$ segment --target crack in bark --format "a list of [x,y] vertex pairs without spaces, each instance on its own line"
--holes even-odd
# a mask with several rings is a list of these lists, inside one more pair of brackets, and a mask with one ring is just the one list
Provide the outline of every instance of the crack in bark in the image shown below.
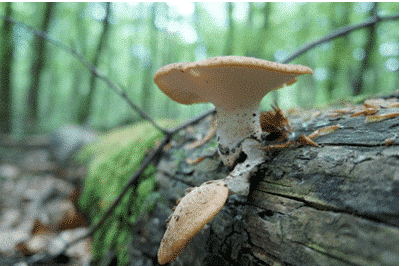
[[295,241],[292,243],[295,243],[302,246],[310,249],[314,251],[324,255],[330,258],[332,258],[339,261],[346,263],[353,266],[359,266],[359,265],[344,259],[345,258],[335,256],[335,255],[328,253],[324,252],[321,250],[315,248],[310,245],[306,245],[300,242]]
[[383,143],[371,144],[353,143],[318,143],[317,141],[317,144],[321,145],[323,148],[325,145],[330,146],[344,146],[361,147],[378,147],[383,146],[388,147],[395,146],[399,146],[399,144],[398,142],[394,142],[394,143],[390,145],[386,145],[383,140]]
[[[391,227],[397,228],[399,227],[385,222],[373,216],[367,214],[359,213],[355,210],[353,211],[320,204],[307,201],[307,200],[293,196],[289,196],[284,194],[269,192],[258,190],[264,193],[289,199],[301,202],[304,204],[303,206],[295,207],[294,210],[299,209],[303,207],[309,207],[316,210],[321,211],[329,211],[335,213],[352,215],[358,218],[364,219],[372,222],[377,223]],[[266,210],[266,209],[257,205],[250,203],[250,205]],[[287,215],[286,214],[276,211],[272,211],[275,213],[279,213],[283,215]],[[392,215],[388,215],[389,217],[393,217]]]

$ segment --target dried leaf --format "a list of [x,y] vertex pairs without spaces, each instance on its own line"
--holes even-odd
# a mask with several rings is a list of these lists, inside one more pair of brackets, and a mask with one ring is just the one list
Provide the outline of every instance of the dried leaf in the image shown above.
[[189,164],[195,164],[199,163],[205,159],[206,157],[204,156],[202,156],[198,158],[193,160],[189,159],[186,159],[186,162]]
[[186,149],[192,149],[197,148],[201,146],[210,140],[215,136],[217,128],[217,120],[215,120],[203,139],[200,139],[186,146]]
[[308,145],[316,147],[321,147],[318,144],[313,141],[308,137],[303,134],[296,140],[302,145]]
[[[386,108],[390,108],[394,105],[397,104],[397,99],[394,98],[386,100],[380,98],[378,99],[369,99],[364,102],[364,106],[370,108],[379,108],[381,107]],[[394,107],[396,107],[395,105]]]
[[278,138],[277,139],[278,141],[286,139],[288,135],[291,130],[288,119],[286,118],[280,108],[276,106],[273,106],[273,110],[268,112],[262,112],[260,118],[260,122],[262,131],[270,133],[274,133],[278,134]]
[[295,141],[290,141],[283,143],[279,144],[271,145],[264,147],[260,148],[263,150],[272,150],[277,149],[286,148],[295,143]]
[[372,115],[376,114],[379,110],[379,108],[367,108],[363,110],[362,111],[353,113],[351,116],[351,117],[355,117],[363,115],[368,116],[368,115]]
[[340,125],[337,124],[337,125],[330,126],[322,128],[319,129],[315,131],[308,136],[309,139],[313,139],[319,136],[325,135],[330,133],[340,128]]
[[399,116],[399,113],[397,112],[393,112],[395,113],[380,114],[382,115],[367,116],[365,122],[377,122],[386,119],[394,118]]
[[313,112],[310,119],[312,120],[318,117],[321,113],[321,111],[316,111],[314,112]]
[[334,110],[333,113],[329,114],[328,115],[328,116],[333,117],[341,116],[346,114],[350,112],[350,110],[348,109],[345,109],[341,110]]
[[394,143],[395,141],[395,139],[393,138],[389,138],[385,140],[385,145],[388,146]]

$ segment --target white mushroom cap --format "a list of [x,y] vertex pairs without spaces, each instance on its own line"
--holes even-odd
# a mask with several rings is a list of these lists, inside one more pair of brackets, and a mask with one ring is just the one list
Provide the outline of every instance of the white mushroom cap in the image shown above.
[[183,250],[188,245],[190,241],[220,210],[224,205],[228,196],[228,189],[224,182],[220,180],[215,181],[209,181],[193,189],[181,199],[176,207],[174,212],[171,216],[168,226],[160,245],[158,253],[158,260],[161,265],[172,262]]
[[154,77],[155,82],[163,92],[175,101],[184,104],[190,104],[206,102],[210,102],[214,104],[216,108],[221,107],[227,109],[235,109],[239,105],[248,105],[252,102],[260,100],[269,92],[279,88],[286,84],[288,85],[294,83],[298,75],[305,74],[312,74],[313,72],[309,67],[298,65],[291,65],[278,63],[249,57],[237,56],[221,56],[203,60],[198,62],[186,63],[176,63],[165,66],[158,70]]
[[259,118],[260,114],[259,105],[262,99],[267,93],[280,87],[294,83],[298,75],[314,73],[308,66],[282,64],[249,57],[235,56],[221,56],[190,63],[176,63],[162,67],[154,76],[155,82],[163,92],[175,101],[184,104],[190,104],[206,102],[210,102],[214,104],[217,110],[218,118],[218,128],[217,133],[219,144],[219,152],[225,165],[232,166],[242,150],[241,143],[246,137],[260,140],[261,132]]

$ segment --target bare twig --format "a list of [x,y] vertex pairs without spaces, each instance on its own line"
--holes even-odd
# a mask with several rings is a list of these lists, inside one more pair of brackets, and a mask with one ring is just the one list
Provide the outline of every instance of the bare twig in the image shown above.
[[[136,111],[145,119],[151,122],[154,126],[165,134],[165,137],[151,153],[143,160],[139,169],[131,176],[130,180],[125,186],[122,192],[98,223],[84,236],[79,238],[74,241],[67,244],[64,249],[57,254],[52,256],[56,256],[62,253],[71,246],[91,235],[100,227],[109,216],[125,194],[131,185],[137,186],[139,182],[139,177],[146,168],[162,150],[164,147],[170,140],[174,133],[201,120],[216,111],[214,108],[172,129],[164,129],[157,125],[153,120],[128,98],[127,94],[124,89],[118,89],[118,87],[105,76],[99,73],[97,69],[86,59],[76,51],[59,42],[48,37],[46,33],[37,30],[29,26],[24,23],[15,21],[7,16],[0,16],[5,20],[11,23],[22,26],[30,30],[36,35],[46,39],[53,44],[72,54],[77,59],[97,77],[102,80],[119,95]],[[318,45],[329,41],[338,37],[343,36],[355,30],[372,25],[381,21],[399,19],[399,14],[385,17],[374,16],[359,24],[352,26],[347,26],[334,31],[330,34],[306,45],[297,50],[283,61],[281,63],[287,63],[309,50]]]
[[[11,23],[22,26],[32,31],[36,35],[46,39],[53,44],[72,54],[76,58],[97,77],[102,80],[112,89],[125,100],[127,101],[129,105],[145,119],[151,122],[154,126],[165,134],[173,134],[184,128],[201,120],[211,114],[216,112],[215,108],[207,111],[195,118],[186,122],[181,125],[169,130],[163,128],[158,125],[144,112],[134,103],[127,97],[127,93],[122,88],[121,90],[105,76],[99,73],[99,71],[85,58],[76,51],[59,42],[54,40],[47,36],[46,32],[39,31],[21,22],[12,19],[6,16],[0,16],[5,20]],[[281,63],[287,63],[318,45],[339,37],[346,35],[355,30],[370,26],[381,21],[386,21],[399,19],[399,14],[394,14],[396,15],[382,17],[378,16],[374,16],[361,23],[356,25],[343,27],[334,31],[330,34],[317,40],[307,44],[294,52]]]
[[[281,62],[285,64],[290,62],[299,56],[315,47],[316,46],[334,39],[348,34],[355,30],[371,26],[372,25],[381,21],[387,21],[399,19],[399,14],[394,14],[396,15],[382,17],[378,16],[374,16],[359,24],[351,26],[346,26],[339,29],[335,30],[330,34],[315,41],[309,43],[300,48],[295,51],[289,56]],[[215,108],[207,111],[200,115],[196,118],[191,120],[191,124],[195,123],[211,114],[216,112]],[[176,128],[182,129],[181,125]],[[175,130],[171,132],[176,132]]]
[[34,34],[43,38],[54,45],[68,52],[86,67],[92,74],[106,83],[108,87],[112,89],[115,93],[121,96],[135,111],[139,113],[142,118],[148,121],[160,131],[164,133],[165,135],[170,133],[167,130],[161,127],[143,111],[132,101],[128,98],[127,94],[124,90],[120,89],[109,79],[104,75],[98,71],[96,67],[91,64],[88,60],[75,50],[68,47],[62,43],[55,40],[49,37],[46,32],[41,31],[37,30],[30,26],[22,22],[17,21],[11,18],[6,16],[0,15],[4,20],[19,26],[29,29]]
[[103,225],[105,221],[110,215],[115,208],[120,202],[125,194],[131,186],[137,187],[139,183],[140,179],[139,179],[141,175],[148,165],[153,161],[166,145],[170,141],[171,135],[168,135],[161,141],[159,143],[152,151],[142,162],[140,168],[131,176],[129,180],[120,194],[117,198],[109,208],[103,215],[99,222],[94,226],[83,236],[71,242],[66,244],[62,251],[61,249],[58,254],[52,256],[57,256],[65,252],[68,248],[77,243],[92,235],[97,229]]
[[171,134],[174,134],[182,129],[183,129],[191,125],[195,124],[206,117],[211,114],[213,114],[217,111],[216,110],[215,108],[212,109],[207,111],[202,114],[199,115],[189,120],[178,126],[168,130]]
[[387,16],[386,17],[374,16],[369,18],[363,22],[356,25],[342,27],[342,28],[335,30],[330,34],[317,40],[307,44],[297,50],[284,60],[283,63],[288,63],[297,57],[316,46],[322,44],[338,37],[340,37],[350,33],[350,32],[363,28],[368,27],[381,21],[391,20],[395,20],[399,18],[399,14],[395,14],[397,15]]

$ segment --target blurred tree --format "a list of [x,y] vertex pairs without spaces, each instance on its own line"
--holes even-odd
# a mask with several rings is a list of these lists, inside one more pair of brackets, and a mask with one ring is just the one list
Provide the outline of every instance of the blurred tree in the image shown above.
[[[344,83],[339,84],[340,79],[340,75],[348,72],[350,65],[349,63],[351,51],[350,36],[346,35],[347,36],[333,40],[334,50],[333,48],[332,60],[328,61],[329,76],[327,88],[327,99],[332,99],[334,90],[340,86],[344,90],[350,85],[345,82],[350,82],[349,78],[344,79],[344,82]],[[351,20],[350,17],[352,9],[353,3],[340,3],[336,2],[334,3],[330,3],[328,10],[335,11],[329,13],[330,30],[334,30],[350,24]]]
[[[272,3],[266,1],[262,9],[263,21],[262,27],[251,37],[248,47],[251,48],[246,50],[246,56],[250,56],[252,57],[259,58],[267,60],[274,60],[272,52],[266,53],[264,48],[269,39],[269,20],[271,8]],[[255,23],[256,17],[259,13],[256,7],[256,3],[251,2],[249,8],[250,10],[248,18],[248,25],[250,31],[256,27]]]
[[[35,131],[35,128],[38,121],[38,109],[39,89],[40,75],[46,63],[46,57],[45,59],[46,49],[46,39],[36,36],[34,36],[32,47],[32,55],[33,59],[31,67],[31,77],[29,90],[28,94],[27,105],[28,110],[27,115],[27,119],[26,130],[31,133]],[[43,21],[40,29],[45,32],[49,32],[50,25],[51,19],[56,8],[56,2],[49,2],[45,4],[45,10],[43,14]]]
[[[162,60],[161,65],[167,65],[178,61],[178,54],[176,48],[178,45],[176,41],[176,35],[169,33],[167,27],[163,31],[162,37],[163,35],[163,46],[164,48],[161,54]],[[170,98],[165,97],[163,112],[160,112],[161,118],[179,118],[179,111],[176,105],[172,102]],[[164,4],[163,7],[165,10],[165,12],[159,14],[166,14],[167,22],[165,26],[172,20],[171,15],[171,8],[166,4]],[[194,3],[196,10],[198,3]]]
[[228,2],[226,3],[228,15],[228,30],[227,34],[225,38],[226,38],[225,46],[222,55],[233,55],[235,35],[235,28],[233,16],[233,4],[232,2]]
[[[11,74],[11,67],[12,65],[14,52],[12,24],[5,20],[0,30],[1,39],[0,37],[0,133],[10,133],[12,129],[12,97]],[[11,17],[12,13],[12,3],[8,2],[5,5],[5,15]]]
[[152,109],[152,104],[153,96],[152,92],[153,78],[153,67],[156,61],[158,54],[158,31],[156,25],[156,18],[159,8],[163,8],[164,3],[155,3],[155,2],[151,4],[151,16],[148,22],[148,27],[149,39],[148,46],[150,51],[149,60],[146,62],[144,62],[144,67],[143,71],[142,80],[141,97],[140,95],[142,109],[147,113],[151,113]]
[[[83,79],[87,76],[87,72],[82,70],[83,66],[77,64],[77,68],[73,68],[74,74],[74,78],[72,87],[72,91],[69,100],[72,114],[71,115],[73,121],[78,121],[79,113],[81,105],[82,106],[81,102],[83,102],[82,92],[82,83]],[[73,42],[77,44],[76,48],[86,59],[87,57],[88,51],[86,38],[87,34],[87,25],[85,19],[85,12],[87,9],[88,4],[83,2],[79,2],[74,22],[74,26],[77,30],[77,39]]]
[[[306,8],[305,9],[303,5],[299,10],[299,17],[304,18],[299,20],[299,25],[298,29],[296,33],[297,47],[304,45],[304,40],[310,39],[310,36],[313,34],[311,28],[312,30],[313,24],[311,19],[305,19],[311,16],[310,9]],[[312,83],[311,86],[305,87],[301,85],[297,85],[300,87],[296,91],[296,96],[295,100],[298,106],[309,107],[319,99],[319,93],[314,85],[314,79],[310,79]],[[312,62],[311,57],[307,56],[301,56],[298,64],[304,64],[302,65],[310,66],[314,65],[313,60]],[[304,83],[305,79],[298,80],[298,84]]]
[[[91,75],[90,82],[89,93],[85,96],[80,105],[78,116],[78,123],[80,124],[87,123],[90,115],[93,108],[94,97],[96,89],[96,83],[97,79],[95,75]],[[109,23],[110,9],[111,3],[107,2],[105,7],[106,11],[106,14],[104,18],[102,23],[103,25],[103,29],[97,46],[95,52],[94,56],[91,62],[93,66],[98,67],[100,59],[102,52],[107,46],[109,31]]]
[[[362,86],[364,78],[364,74],[370,69],[374,69],[372,58],[372,54],[375,48],[375,44],[377,44],[376,24],[373,24],[366,29],[367,33],[367,36],[365,44],[363,48],[364,56],[357,72],[357,73],[351,76],[352,80],[352,94],[355,96],[361,94],[363,88]],[[375,2],[372,9],[368,12],[368,16],[377,16],[377,2]],[[374,73],[375,78],[374,79],[377,83],[377,73]],[[377,72],[377,69],[374,70]],[[376,86],[373,87],[376,88]]]
[[[135,99],[154,118],[170,116],[187,119],[194,112],[200,112],[203,106],[183,107],[160,95],[155,96],[156,87],[153,81],[153,74],[162,65],[175,62],[199,60],[209,57],[223,55],[238,55],[251,56],[273,61],[282,60],[286,55],[309,42],[328,35],[339,28],[360,23],[368,16],[372,15],[371,3],[248,3],[244,4],[230,3],[195,3],[194,13],[183,6],[161,3],[139,3],[127,4],[113,3],[113,13],[110,20],[111,4],[65,3],[57,6],[57,12],[52,16],[46,15],[54,4],[50,3],[21,3],[0,3],[0,14],[14,17],[25,23],[46,31],[46,21],[51,24],[50,37],[64,44],[90,60],[93,65],[113,77],[115,83],[128,84],[130,97]],[[111,92],[99,81],[63,51],[30,39],[30,29],[17,24],[13,29],[7,21],[0,24],[0,131],[9,132],[13,123],[15,133],[25,126],[24,119],[17,115],[11,115],[11,110],[18,113],[29,108],[31,119],[51,118],[36,123],[36,128],[48,130],[74,119],[82,123],[90,117],[94,119],[93,125],[98,126],[122,119],[121,114],[124,108],[113,99],[107,102],[110,106],[106,116],[100,111],[105,99]],[[306,64],[315,70],[314,79],[303,78],[294,86],[305,89],[302,83],[308,81],[307,92],[298,88],[294,94],[281,93],[269,95],[280,101],[283,96],[291,107],[298,101],[312,105],[336,98],[368,92],[386,92],[394,89],[394,85],[398,85],[398,48],[399,38],[397,17],[392,15],[398,12],[399,3],[378,3],[378,13],[382,16],[391,16],[395,19],[383,21],[372,27],[336,39],[317,47],[306,55],[289,63]],[[26,69],[32,69],[32,75],[26,75]],[[38,96],[41,104],[38,117]],[[29,98],[25,93],[24,88],[29,89]],[[68,43],[71,39],[77,40],[75,44]],[[28,97],[29,107],[24,107]],[[32,7],[37,8],[35,13],[31,12]],[[114,61],[107,61],[111,55]],[[137,48],[138,55],[132,52]],[[132,109],[125,113],[131,115]]]

